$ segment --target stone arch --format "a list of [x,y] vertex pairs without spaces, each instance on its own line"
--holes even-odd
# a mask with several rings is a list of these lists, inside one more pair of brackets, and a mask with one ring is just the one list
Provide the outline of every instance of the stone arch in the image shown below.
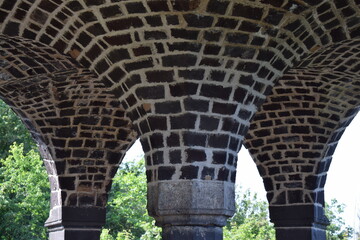
[[67,226],[70,220],[71,227],[76,229],[79,224],[89,228],[98,233],[105,219],[105,206],[112,179],[126,151],[135,139],[136,135],[131,127],[131,123],[125,116],[125,112],[118,101],[90,71],[82,68],[74,61],[60,54],[55,50],[40,43],[17,37],[12,38],[0,36],[1,52],[1,73],[0,92],[1,96],[21,118],[30,131],[37,142],[46,167],[51,185],[51,205],[50,216],[46,224],[50,229],[50,237],[52,233],[51,229]]
[[[264,181],[273,221],[278,228],[284,227],[284,221],[290,221],[285,217],[286,211],[306,211],[305,208],[310,208],[310,221],[325,223],[322,209],[324,205],[324,186],[326,179],[326,173],[330,165],[332,156],[343,132],[359,110],[360,98],[359,92],[360,67],[358,58],[360,41],[356,39],[341,42],[309,56],[295,68],[290,70],[281,78],[255,116],[245,141],[245,145],[249,150],[255,162]],[[349,55],[353,56],[352,60],[347,59]],[[293,224],[305,224],[297,222]],[[314,206],[316,210],[311,210]]]
[[[250,125],[250,121],[269,93],[277,80],[290,68],[297,69],[298,63],[303,63],[307,56],[320,53],[337,43],[359,37],[359,4],[357,0],[339,1],[322,0],[284,1],[190,0],[119,1],[103,0],[76,0],[66,1],[52,0],[20,1],[2,0],[0,4],[1,22],[0,32],[7,36],[30,39],[55,49],[62,54],[68,54],[89,71],[82,71],[82,76],[93,73],[102,89],[110,90],[119,102],[140,138],[146,153],[149,194],[149,211],[164,228],[164,239],[172,238],[173,234],[190,236],[205,235],[221,238],[221,228],[234,210],[234,202],[232,197],[237,153]],[[183,191],[191,193],[184,197]]]

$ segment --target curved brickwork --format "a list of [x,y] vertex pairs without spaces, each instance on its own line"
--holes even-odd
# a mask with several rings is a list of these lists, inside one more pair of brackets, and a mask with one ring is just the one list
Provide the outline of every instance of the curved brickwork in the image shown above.
[[[335,150],[337,143],[346,127],[357,113],[360,101],[359,89],[360,77],[360,68],[358,56],[360,48],[360,40],[355,40],[342,43],[311,56],[297,68],[291,70],[283,76],[253,119],[245,144],[254,158],[260,173],[264,179],[269,201],[271,205],[284,204],[311,203],[317,202],[323,204],[323,189],[326,178],[326,173],[330,165],[332,155]],[[354,56],[351,60],[346,59],[348,55]]]
[[[246,0],[85,0],[0,0],[0,41],[2,53],[0,91],[4,98],[23,118],[33,131],[34,135],[49,152],[49,162],[61,167],[55,171],[65,179],[59,182],[64,206],[104,206],[111,178],[122,156],[137,134],[144,148],[147,168],[149,212],[164,229],[164,239],[171,239],[174,235],[194,236],[207,235],[214,239],[221,239],[221,228],[234,210],[234,187],[237,153],[249,128],[246,144],[256,161],[265,182],[271,206],[313,203],[322,203],[323,184],[333,151],[346,125],[357,112],[358,96],[358,63],[360,28],[360,2],[356,0],[281,0],[277,1],[263,0],[250,1]],[[99,163],[99,167],[87,166],[87,162]],[[306,239],[296,233],[292,239]],[[69,220],[64,210],[63,220]],[[261,106],[270,93],[267,103]],[[23,98],[28,95],[31,101]],[[272,89],[281,76],[279,83]]]
[[69,60],[50,48],[27,40],[19,39],[7,39],[1,38],[2,51],[1,62],[3,67],[1,72],[0,91],[1,96],[21,117],[39,144],[50,178],[52,193],[52,207],[57,205],[70,206],[105,206],[108,192],[110,188],[111,181],[123,156],[129,145],[136,137],[130,130],[131,125],[119,103],[89,71],[79,68]]

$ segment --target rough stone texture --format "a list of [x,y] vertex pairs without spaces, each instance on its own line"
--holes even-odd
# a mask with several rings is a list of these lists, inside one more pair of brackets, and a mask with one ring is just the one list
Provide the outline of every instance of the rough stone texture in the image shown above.
[[[359,68],[360,4],[358,0],[291,1],[247,0],[127,0],[123,1],[107,0],[0,0],[0,95],[21,117],[39,143],[52,186],[52,208],[55,212],[66,206],[104,208],[111,181],[124,154],[136,138],[140,138],[145,154],[150,200],[162,194],[152,189],[159,185],[166,189],[179,183],[185,184],[179,189],[186,189],[188,182],[208,184],[207,192],[214,188],[214,198],[220,197],[224,191],[215,187],[220,183],[230,187],[235,183],[237,155],[244,140],[254,159],[263,178],[271,207],[296,205],[318,207],[323,206],[323,188],[332,155],[343,131],[358,111],[359,99]],[[177,237],[192,232],[195,240],[206,224],[204,220],[188,231],[167,225],[166,236]],[[225,219],[233,209],[233,204],[227,204],[219,219]],[[218,203],[214,203],[195,217],[200,219]],[[159,201],[149,201],[148,211],[158,208]],[[322,235],[311,234],[305,239],[324,239]],[[157,222],[160,226],[163,216],[155,209]],[[187,194],[197,200],[195,191],[191,194],[178,191],[175,195]],[[170,225],[189,215],[179,214]],[[217,239],[220,233],[215,226],[211,234]],[[233,202],[233,192],[224,199],[229,203]]]

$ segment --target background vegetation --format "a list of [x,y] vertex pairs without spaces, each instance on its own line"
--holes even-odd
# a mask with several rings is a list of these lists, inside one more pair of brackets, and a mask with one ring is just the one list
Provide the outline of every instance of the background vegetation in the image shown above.
[[[14,114],[4,103],[0,101],[0,234],[0,240],[39,240],[47,239],[46,230],[43,226],[47,218],[49,209],[49,185],[46,172],[34,143],[23,125]],[[146,185],[144,161],[141,160],[123,164],[114,179],[107,209],[107,222],[102,232],[101,240],[133,240],[137,239],[148,240],[160,240],[161,229],[154,226],[154,220],[146,214]],[[257,196],[248,190],[244,190],[239,187],[236,193],[236,212],[224,229],[224,240],[275,240],[275,231],[268,218],[267,203],[259,200]],[[331,221],[327,234],[329,240],[341,240],[350,239],[354,233],[353,229],[345,224],[341,215],[345,206],[334,200],[326,208],[327,215]],[[357,232],[357,240],[360,236]]]

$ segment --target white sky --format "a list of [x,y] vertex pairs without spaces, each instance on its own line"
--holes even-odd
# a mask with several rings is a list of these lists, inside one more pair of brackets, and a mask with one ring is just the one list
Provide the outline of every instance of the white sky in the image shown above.
[[[341,139],[333,156],[332,164],[328,173],[327,181],[325,187],[325,198],[328,203],[332,198],[336,198],[341,203],[346,204],[345,212],[343,216],[347,224],[359,230],[357,216],[357,211],[360,215],[360,190],[359,186],[360,180],[360,155],[357,147],[360,147],[359,143],[360,129],[360,116],[357,116],[347,128]],[[262,180],[257,171],[256,166],[244,146],[238,156],[238,163],[236,183],[241,185],[245,189],[249,188],[252,192],[256,192],[259,198],[266,201],[266,193],[263,186]],[[138,140],[129,151],[125,157],[124,161],[130,161],[142,158],[143,154],[140,142]]]

